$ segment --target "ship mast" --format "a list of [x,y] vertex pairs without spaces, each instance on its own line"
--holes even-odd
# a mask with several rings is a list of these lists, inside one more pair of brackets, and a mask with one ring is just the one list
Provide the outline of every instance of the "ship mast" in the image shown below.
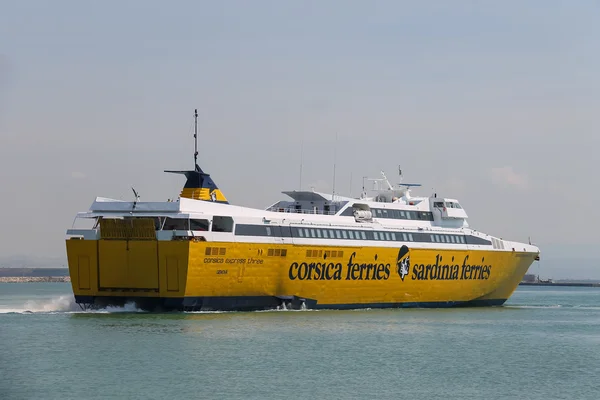
[[195,143],[194,162],[194,167],[196,171],[198,169],[197,158],[198,154],[197,143],[197,122],[198,116],[197,109],[195,109],[194,114],[194,137]]

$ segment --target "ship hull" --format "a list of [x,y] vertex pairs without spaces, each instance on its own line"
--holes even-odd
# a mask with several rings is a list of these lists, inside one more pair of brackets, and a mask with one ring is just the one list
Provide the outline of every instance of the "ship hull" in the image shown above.
[[349,309],[370,308],[500,306],[509,298],[536,257],[537,253],[492,250],[411,248],[407,246],[389,247],[346,247],[216,242],[137,240],[102,240],[66,240],[71,280],[76,301],[82,305],[97,307],[135,302],[140,308],[152,310],[237,310],[244,311],[281,308],[292,309]]

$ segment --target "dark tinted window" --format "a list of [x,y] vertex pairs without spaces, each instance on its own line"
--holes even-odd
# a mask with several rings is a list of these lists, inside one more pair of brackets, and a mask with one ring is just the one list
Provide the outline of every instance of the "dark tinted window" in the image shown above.
[[233,220],[231,217],[227,216],[214,216],[213,218],[212,229],[213,232],[232,232],[233,230]]
[[353,216],[353,207],[348,207],[339,215],[341,216]]
[[467,245],[468,244],[483,245],[490,245],[491,243],[492,242],[475,236],[467,236],[465,237]]
[[189,220],[187,219],[181,219],[171,218],[167,217],[165,223],[163,227],[163,230],[188,230],[188,225]]
[[235,230],[235,235],[248,236],[268,236],[267,231],[265,226],[259,225],[251,225],[237,224]]
[[208,231],[209,229],[209,222],[208,220],[200,219],[190,219],[190,230],[199,231]]

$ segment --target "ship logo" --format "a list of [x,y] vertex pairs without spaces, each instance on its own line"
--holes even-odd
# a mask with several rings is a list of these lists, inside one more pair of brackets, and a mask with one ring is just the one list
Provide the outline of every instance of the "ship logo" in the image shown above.
[[410,261],[409,250],[407,246],[403,245],[400,249],[398,254],[396,270],[403,282],[405,277],[405,276],[409,274],[410,268]]

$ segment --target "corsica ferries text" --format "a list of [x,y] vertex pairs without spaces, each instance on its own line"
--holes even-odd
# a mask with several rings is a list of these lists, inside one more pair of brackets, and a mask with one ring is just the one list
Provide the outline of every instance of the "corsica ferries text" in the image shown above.
[[353,262],[356,254],[354,251],[350,256],[346,269],[342,263],[324,262],[313,262],[309,263],[303,262],[294,262],[290,265],[288,273],[290,280],[343,280],[386,280],[389,278],[391,265],[382,263],[364,263],[360,264]]

